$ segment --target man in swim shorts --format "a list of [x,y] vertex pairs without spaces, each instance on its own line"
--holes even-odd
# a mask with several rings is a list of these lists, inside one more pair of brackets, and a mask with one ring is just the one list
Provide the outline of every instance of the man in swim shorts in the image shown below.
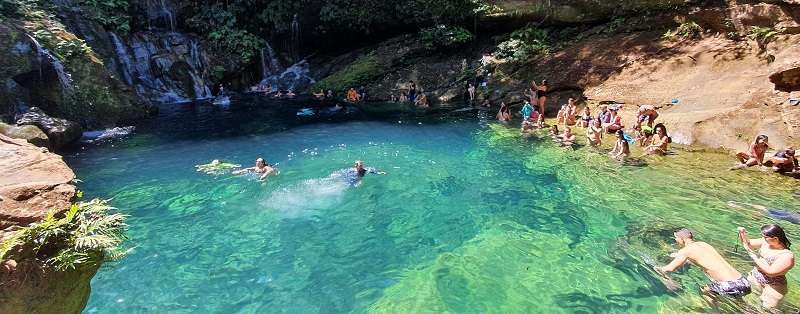
[[692,232],[685,227],[674,232],[674,236],[677,243],[681,248],[674,256],[674,260],[667,265],[653,268],[659,273],[665,276],[668,273],[673,272],[684,264],[689,261],[703,269],[703,270],[711,281],[703,290],[705,293],[709,293],[739,298],[751,293],[751,287],[749,281],[726,261],[718,252],[715,248],[704,242],[694,240]]

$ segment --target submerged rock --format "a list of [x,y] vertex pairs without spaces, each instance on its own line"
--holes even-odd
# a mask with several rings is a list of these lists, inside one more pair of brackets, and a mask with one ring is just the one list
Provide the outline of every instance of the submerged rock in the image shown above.
[[3,123],[0,123],[0,134],[2,134],[15,139],[23,139],[36,146],[50,148],[50,144],[48,136],[40,129],[34,125],[28,125],[16,126]]
[[16,123],[21,126],[28,125],[32,125],[36,126],[46,133],[50,141],[50,145],[55,149],[57,149],[74,142],[80,138],[82,134],[82,127],[77,123],[64,119],[54,118],[49,116],[40,109],[36,107],[32,107],[29,112],[23,114],[18,117]]

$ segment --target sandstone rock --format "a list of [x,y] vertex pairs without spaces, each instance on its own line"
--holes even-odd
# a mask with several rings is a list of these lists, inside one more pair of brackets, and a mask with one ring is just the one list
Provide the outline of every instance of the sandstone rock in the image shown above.
[[44,218],[51,209],[57,209],[66,210],[70,205],[77,189],[71,183],[75,176],[71,169],[64,163],[61,157],[55,154],[45,152],[21,139],[13,139],[4,135],[0,135],[0,191],[0,234],[12,227],[25,226]]
[[748,33],[750,26],[769,27],[773,28],[792,34],[800,32],[800,23],[796,17],[800,12],[796,9],[791,9],[783,6],[765,3],[757,4],[741,4],[730,7],[730,15],[738,31],[742,33]]
[[797,63],[792,66],[788,66],[771,74],[769,77],[770,81],[775,85],[775,89],[788,92],[793,91],[800,91],[800,63]]
[[33,106],[29,112],[23,114],[18,117],[16,123],[19,125],[32,125],[36,126],[46,133],[50,141],[51,146],[55,149],[60,148],[77,140],[82,136],[82,128],[79,124],[64,119],[54,118],[49,116],[40,109]]
[[50,145],[48,136],[36,126],[32,125],[15,126],[0,122],[0,133],[9,137],[17,139],[24,139],[34,145],[41,147],[50,148]]

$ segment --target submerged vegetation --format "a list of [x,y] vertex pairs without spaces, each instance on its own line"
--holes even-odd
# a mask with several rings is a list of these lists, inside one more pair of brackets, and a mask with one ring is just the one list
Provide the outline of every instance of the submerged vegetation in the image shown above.
[[114,214],[108,212],[114,208],[108,205],[106,201],[96,199],[88,202],[81,202],[73,205],[64,213],[53,210],[44,220],[34,223],[18,232],[10,239],[4,241],[0,249],[0,260],[10,259],[21,260],[36,260],[57,270],[74,269],[80,265],[117,259],[125,254],[120,249],[120,245],[124,239],[124,232],[126,225],[124,221],[126,216],[118,213]]

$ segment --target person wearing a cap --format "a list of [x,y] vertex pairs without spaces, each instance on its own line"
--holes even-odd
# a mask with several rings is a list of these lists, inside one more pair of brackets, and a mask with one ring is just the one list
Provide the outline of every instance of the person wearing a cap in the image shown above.
[[604,133],[614,133],[618,130],[622,129],[623,127],[621,122],[621,118],[618,113],[620,107],[616,106],[611,106],[610,108],[609,122],[603,124]]
[[275,168],[265,162],[264,158],[257,158],[255,162],[255,166],[238,170],[233,172],[234,175],[238,175],[248,173],[256,173],[261,174],[258,180],[264,180],[268,176],[272,174],[276,174]]
[[751,293],[751,287],[750,283],[743,275],[727,262],[715,248],[707,243],[695,240],[691,231],[685,227],[677,230],[673,233],[675,240],[681,249],[672,255],[674,258],[668,265],[659,267],[654,267],[655,271],[666,277],[668,273],[673,272],[682,266],[688,261],[702,269],[710,281],[703,289],[703,293],[720,295],[739,298]]

